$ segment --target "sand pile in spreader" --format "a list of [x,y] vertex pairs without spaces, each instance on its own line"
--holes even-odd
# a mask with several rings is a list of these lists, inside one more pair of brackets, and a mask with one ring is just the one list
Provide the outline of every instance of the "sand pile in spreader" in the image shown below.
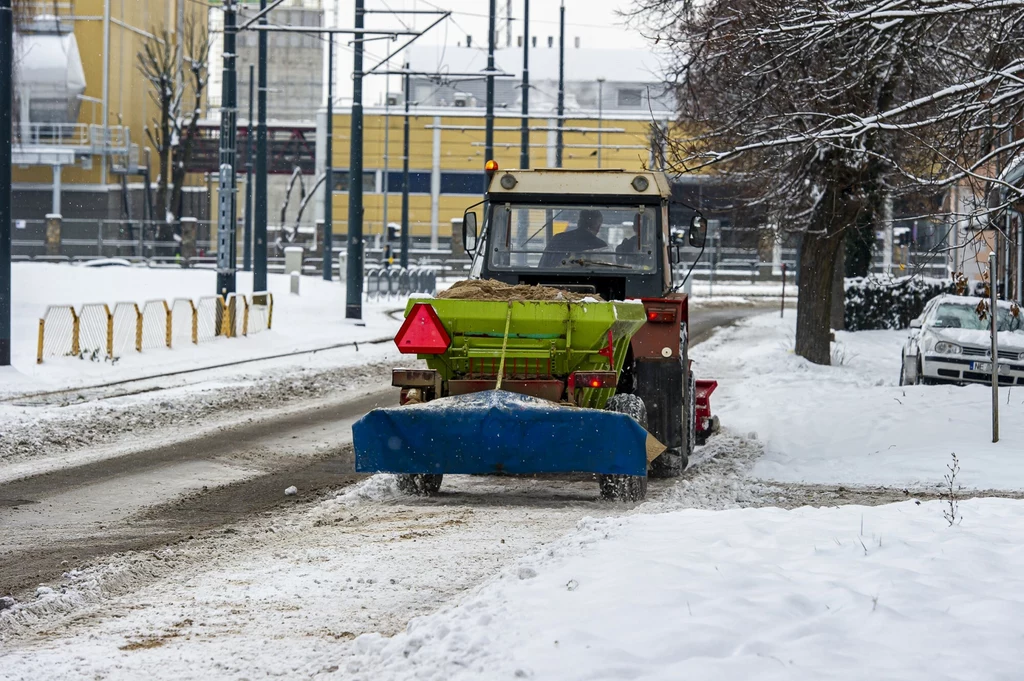
[[603,301],[598,295],[593,293],[583,294],[540,285],[510,285],[496,280],[464,280],[453,284],[450,288],[437,294],[437,298],[448,299],[512,301],[556,301],[579,302],[585,299],[592,301]]

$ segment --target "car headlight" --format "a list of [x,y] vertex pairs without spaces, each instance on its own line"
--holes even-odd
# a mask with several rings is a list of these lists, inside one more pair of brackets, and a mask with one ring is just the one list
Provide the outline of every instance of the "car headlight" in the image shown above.
[[934,351],[941,354],[962,354],[962,348],[956,344],[943,341],[938,341],[934,347]]
[[1024,362],[1024,352],[1023,352],[1018,355],[1018,360]]

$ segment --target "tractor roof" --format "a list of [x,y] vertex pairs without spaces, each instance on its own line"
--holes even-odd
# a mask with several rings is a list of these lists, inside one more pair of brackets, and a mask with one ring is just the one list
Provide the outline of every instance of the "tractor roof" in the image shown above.
[[512,196],[526,194],[544,194],[631,197],[636,196],[670,198],[671,190],[668,179],[663,173],[646,171],[602,170],[538,169],[532,170],[497,170],[490,178],[488,192],[492,195]]

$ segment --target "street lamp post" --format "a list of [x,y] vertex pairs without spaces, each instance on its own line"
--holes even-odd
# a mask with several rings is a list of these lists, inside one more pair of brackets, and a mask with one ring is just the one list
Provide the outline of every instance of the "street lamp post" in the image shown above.
[[324,226],[322,252],[322,276],[325,281],[332,281],[333,257],[333,193],[334,189],[333,172],[333,86],[334,64],[334,34],[329,34],[327,99],[325,185],[323,213],[324,217]]
[[602,168],[602,132],[603,110],[603,84],[606,80],[602,77],[597,79],[598,87],[598,137],[597,160],[597,167]]
[[12,154],[13,64],[13,13],[11,0],[0,0],[0,366],[11,365],[11,295],[12,291],[11,260],[12,246],[11,223]]

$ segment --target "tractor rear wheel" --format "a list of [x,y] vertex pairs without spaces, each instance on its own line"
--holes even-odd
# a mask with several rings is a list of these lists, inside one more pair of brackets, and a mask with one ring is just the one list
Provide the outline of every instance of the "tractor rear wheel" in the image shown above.
[[396,476],[397,478],[397,486],[400,491],[406,494],[421,496],[432,496],[438,493],[443,478],[443,474],[400,474]]
[[[599,475],[599,483],[601,498],[626,502],[642,501],[646,498],[647,486],[647,476],[613,475]],[[646,429],[647,425],[646,407],[641,399],[635,395],[619,393],[613,396],[606,405],[607,410],[626,414],[630,416]]]

